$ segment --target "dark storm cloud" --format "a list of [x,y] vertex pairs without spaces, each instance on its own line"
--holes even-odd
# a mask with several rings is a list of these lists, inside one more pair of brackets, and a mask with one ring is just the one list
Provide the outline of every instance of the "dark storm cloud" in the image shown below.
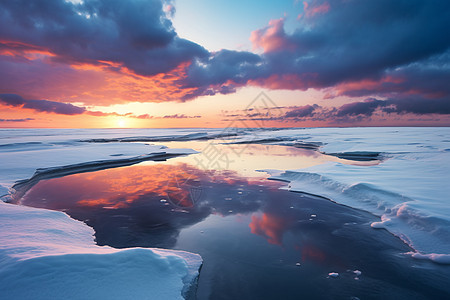
[[[284,19],[272,20],[268,26],[252,33],[251,38],[254,46],[262,50],[260,54],[244,51],[221,50],[216,52],[209,52],[199,45],[179,37],[175,31],[170,20],[175,10],[172,1],[150,0],[86,0],[79,4],[61,0],[5,0],[0,2],[0,51],[13,47],[15,51],[48,51],[52,53],[51,60],[71,64],[85,63],[104,66],[116,71],[126,67],[136,74],[151,75],[172,71],[179,66],[182,70],[172,77],[178,79],[164,86],[183,91],[176,100],[186,101],[204,95],[229,94],[246,85],[255,85],[275,89],[305,90],[309,88],[333,88],[338,95],[376,97],[389,100],[372,99],[337,108],[333,113],[342,116],[368,116],[378,109],[387,112],[436,113],[436,109],[446,109],[446,102],[450,94],[450,36],[447,32],[450,27],[450,1],[432,0],[397,0],[359,1],[349,0],[309,1],[295,31],[287,32],[284,28]],[[73,109],[46,102],[33,102],[18,104],[36,110],[41,107],[46,111],[69,113]],[[320,109],[313,106],[292,111],[288,118],[300,118],[319,113]],[[7,69],[2,77],[14,72],[14,60],[3,64]],[[55,71],[53,66],[41,75]],[[10,42],[1,44],[1,40]],[[429,103],[428,112],[425,107]]]
[[337,112],[337,116],[345,116],[345,115],[349,116],[356,115],[362,115],[371,116],[375,110],[379,107],[385,106],[387,105],[387,101],[380,100],[374,99],[368,99],[363,102],[356,102],[345,104],[340,107]]
[[69,103],[62,103],[53,101],[43,100],[27,100],[23,106],[23,108],[33,109],[33,110],[41,112],[52,112],[58,114],[70,115],[74,115],[81,114],[85,112],[85,107],[78,107],[73,105]]
[[[79,4],[74,4],[68,1],[54,0],[31,1],[25,0],[8,0],[0,2],[0,40],[14,41],[44,48],[57,55],[56,60],[73,63],[83,63],[100,64],[105,61],[119,64],[128,68],[139,74],[146,75],[151,75],[172,70],[183,62],[189,61],[194,57],[200,57],[207,55],[207,51],[199,45],[178,37],[170,21],[163,10],[163,4],[158,0],[134,0],[130,1],[112,0],[86,0]],[[114,65],[110,68],[119,68]]]
[[425,99],[417,97],[411,97],[413,98],[397,99],[392,99],[385,101],[389,106],[382,109],[384,112],[391,113],[410,113],[419,115],[430,114],[450,114],[450,98],[430,99]]
[[[249,74],[256,75],[259,71],[259,64],[262,63],[262,58],[258,55],[250,52],[242,51],[221,50],[212,54],[207,57],[195,59],[187,71],[187,76],[179,81],[180,85],[184,88],[196,88],[193,92],[186,94],[182,100],[188,100],[203,95],[228,94],[236,91],[235,85],[245,85],[249,79]],[[227,84],[230,80],[234,84]]]
[[256,73],[258,72],[258,64],[263,62],[260,56],[250,52],[241,51],[243,52],[225,50],[221,50],[204,59],[197,59],[194,64],[195,67],[188,69],[188,75],[185,83],[187,87],[196,87],[198,82],[207,82],[212,85],[221,84],[229,80],[231,80],[236,83],[245,83],[249,74]]
[[26,100],[24,100],[21,96],[14,94],[0,94],[0,100],[4,105],[13,106],[13,107],[22,106],[24,103],[25,105]]
[[232,117],[244,121],[271,121],[290,122],[313,121],[327,121],[331,123],[346,123],[367,120],[376,114],[411,114],[420,116],[429,114],[450,115],[450,98],[431,99],[427,99],[415,96],[416,97],[407,97],[399,99],[391,99],[381,100],[373,98],[369,98],[361,102],[348,103],[338,107],[324,107],[316,104],[303,106],[279,107],[284,113],[279,116],[275,116],[264,113],[248,114],[246,110],[233,114],[224,114],[227,118]]
[[28,100],[24,99],[20,96],[15,94],[0,94],[0,104],[8,106],[22,108],[31,109],[40,112],[54,113],[58,114],[71,115],[77,115],[82,114],[87,111],[84,107],[80,107],[73,105],[69,103],[64,103],[46,100]]
[[383,112],[388,113],[405,114],[407,113],[419,115],[432,114],[438,114],[445,115],[450,114],[450,98],[430,99],[426,99],[415,96],[414,97],[410,97],[395,99],[380,100],[374,99],[368,99],[363,102],[356,102],[343,105],[337,111],[337,116],[355,116],[357,115],[372,116],[377,109],[379,109]]
[[[378,80],[401,67],[409,74],[408,70],[413,68],[418,77],[410,76],[417,81],[431,72],[438,80],[428,87],[420,81],[425,89],[442,90],[448,91],[449,72],[441,72],[442,65],[435,65],[433,70],[422,69],[422,64],[434,56],[445,55],[444,61],[448,64],[449,60],[450,35],[446,32],[450,25],[450,1],[428,1],[414,0],[392,1],[388,0],[372,1],[349,1],[333,0],[328,2],[326,11],[316,15],[303,16],[299,28],[291,34],[285,32],[282,19],[271,22],[269,26],[252,34],[253,43],[264,50],[263,54],[251,60],[245,59],[235,61],[224,70],[221,66],[225,59],[221,58],[222,53],[213,53],[211,57],[199,60],[190,66],[187,86],[198,86],[202,89],[207,86],[220,84],[233,79],[238,85],[255,82],[270,87],[278,77],[277,88],[300,89],[330,87],[340,83],[365,79]],[[392,83],[388,88],[397,93],[408,87]],[[318,7],[325,1],[314,1]]]
[[420,62],[412,63],[408,65],[391,70],[386,71],[383,79],[375,84],[369,84],[365,83],[357,85],[348,85],[344,84],[338,87],[338,94],[353,97],[357,97],[373,95],[389,96],[398,93],[420,94],[432,98],[450,97],[450,64],[450,50],[445,53],[431,57],[428,59]]
[[319,106],[317,105],[308,105],[300,107],[299,107],[285,113],[285,117],[288,118],[292,118],[292,117],[296,118],[300,118],[305,117],[312,115],[313,111],[317,108],[319,108]]

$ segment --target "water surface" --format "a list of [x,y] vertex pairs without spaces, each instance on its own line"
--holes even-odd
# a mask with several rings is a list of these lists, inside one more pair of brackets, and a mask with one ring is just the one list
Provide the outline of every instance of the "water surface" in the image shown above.
[[[203,168],[198,161],[209,162],[200,154],[172,159],[165,162],[147,162],[132,166],[79,174],[41,181],[31,188],[19,202],[24,205],[65,211],[73,218],[84,221],[95,229],[97,244],[120,248],[131,247],[157,247],[184,250],[200,254],[204,260],[197,292],[198,299],[357,299],[445,299],[450,293],[447,283],[450,273],[449,268],[424,261],[415,260],[404,254],[412,249],[384,230],[371,229],[369,224],[380,219],[368,213],[337,204],[323,198],[279,189],[284,183],[267,180],[264,174],[253,170],[272,164],[290,164],[293,168],[337,159],[314,151],[280,146],[259,145],[241,146],[235,149],[243,151],[223,168]],[[329,277],[330,272],[340,273],[337,278]],[[204,147],[209,145],[201,141],[196,147]]]

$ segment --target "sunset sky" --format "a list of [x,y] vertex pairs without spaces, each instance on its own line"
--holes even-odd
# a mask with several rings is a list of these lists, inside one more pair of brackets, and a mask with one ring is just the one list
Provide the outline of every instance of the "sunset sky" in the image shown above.
[[203,0],[41,0],[1,0],[0,5],[0,128],[17,127],[185,127],[268,126],[272,127],[357,126],[450,126],[450,1],[432,0],[380,0],[374,1],[352,0],[271,1]]

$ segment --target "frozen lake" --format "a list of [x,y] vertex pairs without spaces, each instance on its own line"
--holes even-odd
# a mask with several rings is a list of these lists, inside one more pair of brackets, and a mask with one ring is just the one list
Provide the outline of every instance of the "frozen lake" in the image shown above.
[[178,129],[156,130],[1,130],[0,154],[4,163],[0,169],[0,183],[3,187],[4,200],[28,206],[63,211],[73,218],[84,222],[94,229],[97,244],[116,248],[151,247],[189,251],[202,255],[203,265],[198,283],[197,298],[228,299],[232,298],[261,299],[304,297],[311,299],[338,299],[394,297],[402,299],[420,299],[446,297],[450,292],[446,284],[449,277],[450,230],[449,179],[450,133],[449,128],[318,128],[313,129],[261,130]]

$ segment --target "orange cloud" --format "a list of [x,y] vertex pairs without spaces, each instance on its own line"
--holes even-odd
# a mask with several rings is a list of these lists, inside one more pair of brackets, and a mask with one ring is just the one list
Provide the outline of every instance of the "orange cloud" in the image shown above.
[[107,105],[132,102],[151,102],[180,101],[188,94],[192,93],[197,89],[182,87],[181,80],[186,77],[186,70],[189,66],[190,62],[181,63],[171,71],[147,76],[137,74],[120,63],[102,60],[91,61],[82,63],[73,61],[61,61],[60,57],[44,48],[20,42],[0,41],[0,58],[6,62],[9,69],[8,74],[0,84],[0,92],[19,94],[28,99],[54,99],[60,101],[81,103],[85,105]]
[[186,62],[181,64],[173,70],[167,73],[150,76],[137,75],[127,68],[122,67],[119,72],[111,70],[107,67],[101,66],[85,65],[81,66],[73,65],[74,68],[83,70],[90,69],[102,74],[104,78],[104,83],[99,87],[86,90],[77,100],[86,104],[105,105],[132,102],[154,102],[179,101],[187,94],[193,92],[196,88],[182,88],[180,82],[181,79],[186,77],[186,71],[190,63]]
[[0,40],[0,55],[24,58],[30,60],[34,60],[39,58],[43,56],[49,56],[51,57],[56,56],[48,50],[42,47],[37,46],[15,41]]

